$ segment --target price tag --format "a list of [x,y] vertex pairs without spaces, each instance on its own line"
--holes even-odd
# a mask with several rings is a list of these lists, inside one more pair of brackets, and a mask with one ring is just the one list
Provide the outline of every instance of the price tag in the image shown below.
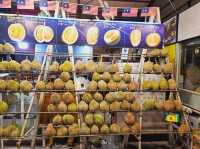
[[165,121],[169,122],[178,123],[180,122],[180,114],[178,113],[170,113],[166,112],[165,115]]

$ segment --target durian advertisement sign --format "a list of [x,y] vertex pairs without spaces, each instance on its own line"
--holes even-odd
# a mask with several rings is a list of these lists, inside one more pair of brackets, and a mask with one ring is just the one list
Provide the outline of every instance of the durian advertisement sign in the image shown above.
[[155,24],[141,23],[122,21],[92,20],[69,19],[57,18],[51,18],[28,16],[0,16],[0,36],[2,41],[17,42],[25,41],[32,43],[43,43],[55,45],[56,44],[74,45],[78,46],[87,45],[98,47],[123,47],[130,48],[134,47],[139,48],[162,48],[163,44],[164,36],[164,26],[161,24]]

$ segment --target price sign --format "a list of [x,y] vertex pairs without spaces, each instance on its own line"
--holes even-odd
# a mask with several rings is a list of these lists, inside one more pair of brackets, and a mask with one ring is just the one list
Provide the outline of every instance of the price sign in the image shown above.
[[166,112],[165,115],[165,121],[169,122],[178,123],[180,122],[180,114],[178,113],[172,113]]

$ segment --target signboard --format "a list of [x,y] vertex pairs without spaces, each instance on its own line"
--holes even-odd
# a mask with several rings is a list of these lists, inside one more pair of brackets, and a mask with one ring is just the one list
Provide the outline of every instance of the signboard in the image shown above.
[[133,47],[140,48],[162,48],[163,44],[164,36],[164,26],[161,24],[155,24],[139,23],[120,21],[112,21],[98,20],[98,21],[71,19],[47,18],[28,16],[22,16],[14,17],[0,16],[0,30],[1,28],[0,36],[2,41],[15,42],[21,42],[23,41],[33,43],[59,44],[72,45],[82,46],[83,45],[88,45],[98,47],[120,47],[129,48]]

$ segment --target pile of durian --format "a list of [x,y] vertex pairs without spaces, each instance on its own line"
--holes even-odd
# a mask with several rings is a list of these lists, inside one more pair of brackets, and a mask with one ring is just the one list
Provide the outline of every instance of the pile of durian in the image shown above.
[[21,130],[21,129],[18,124],[10,124],[4,127],[0,127],[0,139],[1,137],[4,138],[2,137],[11,138],[15,138],[20,136]]
[[176,90],[177,88],[176,81],[173,79],[169,79],[168,81],[165,77],[161,76],[159,81],[155,80],[144,80],[142,84],[142,89],[145,90]]
[[13,54],[15,52],[15,48],[12,44],[8,43],[4,43],[0,44],[0,53]]
[[164,48],[165,49],[154,49],[152,50],[148,53],[146,54],[150,57],[167,57],[168,55],[168,49]]
[[63,136],[61,137],[68,136],[86,135],[105,134],[116,134],[129,133],[133,133],[135,134],[140,132],[140,125],[137,121],[135,115],[132,113],[128,112],[126,114],[123,119],[124,119],[122,123],[118,124],[119,123],[106,124],[104,114],[100,113],[86,113],[83,118],[83,122],[81,122],[80,127],[76,122],[75,124],[75,119],[76,119],[73,115],[69,114],[66,114],[62,116],[61,115],[57,115],[53,118],[52,123],[48,124],[48,127],[47,127],[45,132],[48,137],[59,136]]
[[144,63],[143,70],[144,73],[161,73],[168,74],[173,73],[173,65],[172,63],[168,63],[161,65],[157,63],[154,64],[154,63],[150,61],[150,59]]

